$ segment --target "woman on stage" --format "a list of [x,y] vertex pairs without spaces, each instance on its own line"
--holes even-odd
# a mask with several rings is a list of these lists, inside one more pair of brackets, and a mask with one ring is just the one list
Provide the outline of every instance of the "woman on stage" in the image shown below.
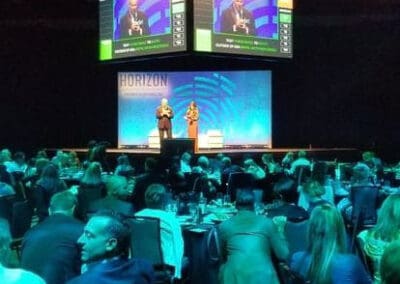
[[198,150],[198,128],[199,110],[196,103],[193,101],[191,101],[186,112],[185,119],[187,120],[188,126],[188,137],[190,138],[194,138],[195,140],[195,152],[199,151]]

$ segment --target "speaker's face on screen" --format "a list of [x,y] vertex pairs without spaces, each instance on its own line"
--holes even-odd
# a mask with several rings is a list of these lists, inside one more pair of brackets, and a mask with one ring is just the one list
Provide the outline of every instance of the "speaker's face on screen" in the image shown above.
[[234,5],[237,9],[241,9],[243,6],[243,0],[233,0]]
[[128,0],[129,2],[129,9],[132,14],[134,12],[137,11],[138,4],[136,3],[139,1],[135,0]]

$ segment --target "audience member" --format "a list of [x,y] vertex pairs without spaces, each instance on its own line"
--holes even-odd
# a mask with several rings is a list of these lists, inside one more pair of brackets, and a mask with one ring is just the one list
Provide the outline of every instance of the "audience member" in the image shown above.
[[158,163],[156,159],[150,157],[145,159],[145,173],[136,177],[135,180],[136,180],[135,189],[133,195],[133,202],[135,210],[139,211],[145,207],[145,193],[147,189],[150,185],[154,183],[158,183],[165,184],[166,182],[166,177],[159,171],[158,167]]
[[112,210],[121,214],[125,216],[134,216],[134,208],[132,203],[126,201],[131,194],[133,190],[125,177],[115,175],[108,178],[106,182],[107,196],[104,198],[95,200],[90,203],[88,212],[92,213],[103,209]]
[[265,172],[252,158],[249,158],[244,161],[244,172],[249,173],[253,176],[254,180],[261,180],[265,178],[266,177],[266,173]]
[[330,205],[325,204],[317,207],[312,211],[308,225],[307,238],[307,250],[295,253],[292,257],[290,268],[312,282],[313,283],[330,283],[334,284],[351,283],[372,283],[360,260],[357,256],[346,253],[345,226],[340,212]]
[[361,242],[361,246],[368,258],[372,261],[375,283],[381,283],[381,277],[379,273],[379,270],[381,258],[386,247],[392,242],[400,240],[400,194],[395,194],[387,197],[378,212],[377,224],[371,229],[362,231],[358,236],[358,237]]
[[190,173],[192,172],[191,163],[192,155],[190,153],[186,152],[185,152],[181,155],[180,162],[180,168],[181,172],[186,173]]
[[91,202],[102,198],[106,196],[106,190],[104,182],[102,178],[102,170],[100,162],[90,162],[87,167],[81,180],[79,185],[77,199],[78,197],[78,203],[75,215],[81,220],[86,220],[86,216],[88,208]]
[[[323,198],[323,197],[325,193],[326,192],[324,187],[317,181],[311,180],[310,180],[303,186],[301,186],[300,191],[300,195],[304,194],[304,201],[306,201],[302,204],[301,205],[299,201],[299,206],[301,206],[306,209],[309,213],[311,213],[313,209],[317,206],[325,204],[333,204],[328,201],[324,199]],[[300,202],[300,197],[299,200]]]
[[100,212],[92,217],[86,225],[83,233],[78,240],[78,244],[82,246],[81,259],[85,264],[83,268],[83,274],[67,282],[69,284],[86,284],[90,283],[103,284],[125,283],[146,284],[153,283],[154,275],[152,265],[144,260],[134,259],[128,259],[130,238],[130,228],[129,224],[120,214],[111,212]]
[[174,269],[174,276],[177,278],[181,278],[182,261],[183,259],[184,245],[181,228],[178,220],[173,213],[164,211],[166,196],[166,188],[161,184],[151,184],[146,191],[145,198],[147,208],[136,213],[136,217],[151,217],[160,219],[161,241],[161,248],[163,253],[164,263],[173,267]]
[[224,222],[219,225],[219,234],[221,251],[224,262],[220,268],[219,277],[219,283],[225,284],[254,283],[279,283],[278,277],[271,260],[271,250],[280,259],[285,260],[289,253],[286,241],[283,232],[276,227],[272,220],[261,215],[256,215],[253,208],[254,200],[254,193],[250,190],[238,190],[236,197],[236,206],[239,212],[235,216]]
[[316,181],[320,183],[325,189],[325,193],[322,195],[322,199],[326,200],[332,204],[334,204],[334,198],[333,181],[331,177],[328,173],[328,163],[319,161],[314,164],[313,169],[311,175],[311,179]]
[[[358,187],[362,186],[371,187],[371,189],[374,185],[371,181],[371,173],[370,169],[366,164],[362,163],[358,163],[353,167],[351,179],[350,190],[351,192],[352,187]],[[349,197],[348,195],[347,197],[343,198],[337,205],[337,207],[341,212],[345,218],[347,220],[351,220],[353,206]]]
[[296,205],[298,197],[297,189],[296,188],[296,184],[292,178],[284,177],[279,180],[275,184],[273,189],[275,194],[280,198],[267,208],[266,212],[268,217],[271,218],[278,216],[285,216],[288,221],[295,222],[300,222],[309,218],[308,212],[302,207]]
[[81,265],[79,248],[76,243],[83,230],[84,224],[73,218],[73,214],[76,203],[76,198],[70,191],[63,191],[53,195],[50,202],[49,212],[50,216],[27,232],[23,239],[21,253],[21,267],[40,275],[48,284],[52,284],[64,283],[70,279],[80,274],[80,269]]
[[63,191],[67,189],[66,184],[59,177],[58,168],[54,165],[50,163],[44,168],[40,178],[36,184],[35,192],[37,212],[38,218],[39,216],[39,221],[45,220],[43,219],[48,216],[48,210],[51,198],[55,193]]
[[400,271],[399,267],[400,257],[400,241],[397,241],[390,244],[385,250],[381,259],[380,272],[382,280],[381,284],[396,284],[400,283]]
[[287,171],[290,170],[291,164],[293,163],[294,159],[294,153],[291,151],[290,151],[286,153],[281,162],[282,168]]
[[281,166],[277,163],[275,161],[272,154],[270,153],[264,153],[261,158],[262,162],[264,166],[264,170],[267,175],[272,174],[276,174],[282,172],[282,170]]
[[13,187],[11,186],[10,181],[11,178],[9,173],[7,171],[5,166],[4,165],[0,165],[0,197],[3,196],[14,195],[15,193],[15,191]]
[[114,172],[115,175],[126,176],[124,177],[128,178],[131,176],[133,176],[135,170],[130,163],[129,158],[126,154],[121,154],[123,155],[118,156],[117,161],[117,166]]
[[10,257],[10,245],[12,240],[9,226],[8,222],[4,219],[0,219],[0,279],[2,284],[14,284],[18,283],[41,284],[47,284],[44,280],[37,275],[31,272],[22,269],[16,268],[9,268],[7,267]]
[[306,167],[311,168],[311,162],[307,159],[307,155],[305,151],[299,151],[297,154],[297,159],[292,162],[290,168],[288,172],[289,174],[294,175],[296,174],[296,169],[299,167]]
[[192,168],[193,173],[197,173],[200,174],[205,175],[217,185],[221,185],[221,173],[217,167],[213,169],[210,165],[209,159],[205,156],[203,155],[198,158],[196,166]]

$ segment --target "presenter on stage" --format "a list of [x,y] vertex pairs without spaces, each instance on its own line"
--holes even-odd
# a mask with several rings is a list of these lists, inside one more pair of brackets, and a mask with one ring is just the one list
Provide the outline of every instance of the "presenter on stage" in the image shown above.
[[162,141],[165,137],[165,133],[167,134],[167,138],[171,139],[172,137],[172,126],[171,119],[173,118],[174,114],[172,109],[168,104],[168,100],[164,97],[161,101],[161,105],[157,108],[156,113],[156,117],[158,120],[158,125],[160,140],[160,148],[162,143]]
[[138,0],[127,0],[128,6],[128,10],[126,14],[121,18],[120,23],[120,28],[121,38],[133,37],[137,36],[141,36],[149,34],[148,18],[144,13],[138,10]]
[[222,13],[221,28],[221,32],[226,33],[236,34],[253,35],[255,34],[255,26],[254,19],[252,13],[243,7],[243,0],[232,0],[232,3],[229,8],[225,9]]
[[196,103],[193,101],[191,101],[186,112],[185,119],[187,120],[188,128],[188,137],[190,138],[194,138],[195,140],[195,152],[199,151],[198,150],[198,128],[199,110]]

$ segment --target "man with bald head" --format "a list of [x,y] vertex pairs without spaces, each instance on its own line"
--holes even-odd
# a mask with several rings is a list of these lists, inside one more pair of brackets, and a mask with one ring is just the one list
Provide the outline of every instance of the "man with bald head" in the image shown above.
[[113,175],[108,178],[105,183],[106,188],[107,192],[107,197],[93,201],[89,206],[88,214],[94,213],[98,211],[106,209],[115,211],[125,216],[134,216],[134,209],[133,205],[126,200],[132,195],[134,185],[128,181],[125,177],[121,176]]
[[172,138],[172,126],[171,119],[173,118],[174,114],[173,110],[172,109],[168,104],[168,100],[165,98],[163,98],[159,107],[157,108],[156,113],[156,117],[158,120],[158,125],[160,141],[160,147],[162,143],[162,141],[165,137],[165,133],[167,134],[167,138],[170,139]]
[[142,12],[138,10],[138,0],[127,0],[128,10],[126,14],[121,18],[120,23],[120,28],[121,38],[140,36],[147,35],[149,34],[149,29],[147,16]]

